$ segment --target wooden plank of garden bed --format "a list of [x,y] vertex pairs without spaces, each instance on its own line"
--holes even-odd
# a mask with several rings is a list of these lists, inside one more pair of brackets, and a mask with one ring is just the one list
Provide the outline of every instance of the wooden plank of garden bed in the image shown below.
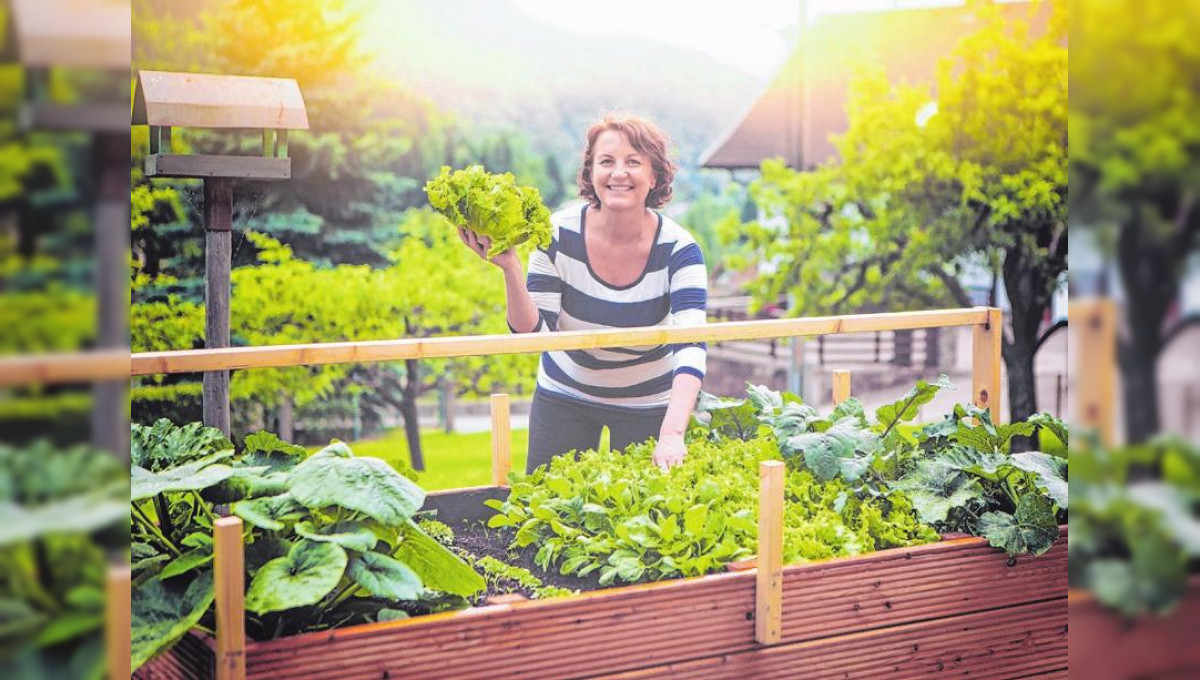
[[1044,599],[1066,597],[1067,552],[1066,527],[1061,528],[1061,539],[1042,557],[1020,557],[1010,565],[1008,558],[978,538],[959,539],[910,548],[883,551],[863,556],[788,567],[784,572],[783,640],[798,641],[874,627],[1031,602]]
[[746,615],[753,611],[753,574],[721,574],[703,578],[643,585],[583,594],[572,598],[531,602],[313,634],[249,645],[249,678],[304,678],[336,672],[338,678],[379,678],[385,670],[398,677],[480,678],[539,677],[633,667],[706,654],[715,649],[738,649],[753,645],[753,621]]
[[939,676],[970,677],[974,680],[1027,677],[1064,671],[1067,664],[1067,613],[1062,600],[1055,600],[957,616],[798,643],[787,644],[613,674],[596,674],[588,677],[631,680],[643,678],[705,678],[709,680],[753,678],[760,679],[802,677],[808,680],[900,679]]
[[[619,672],[628,669],[753,649],[753,574],[742,572],[593,592],[570,598],[457,612],[392,623],[357,627],[249,645],[249,677],[298,678],[326,672],[345,678],[379,678],[383,672],[445,678],[542,677]],[[898,625],[1058,597],[1056,607],[1065,613],[1066,554],[1063,540],[1042,558],[1020,558],[1011,568],[1005,555],[987,546],[982,539],[970,538],[786,568],[785,572],[784,621],[785,641]],[[881,597],[892,597],[893,607],[875,606],[858,618],[837,612],[855,601],[874,602]],[[805,598],[828,601],[825,610],[802,608]],[[955,595],[954,585],[966,583],[965,590]],[[815,624],[805,624],[804,617],[814,617]]]
[[1089,594],[1072,592],[1069,605],[1072,626],[1071,667],[1078,677],[1099,680],[1123,680],[1127,678],[1168,678],[1172,673],[1200,670],[1200,645],[1195,644],[1196,631],[1200,631],[1200,576],[1193,576],[1189,582],[1187,594],[1178,609],[1164,617],[1147,616],[1128,621],[1102,606]]
[[618,331],[600,330],[558,332],[550,334],[493,335],[250,347],[142,353],[132,355],[130,375],[146,375],[305,365],[317,365],[527,353],[555,350],[588,349],[619,346],[632,347],[705,341],[709,342],[850,333],[921,328],[981,325],[991,318],[988,307],[960,309],[717,323],[691,327],[646,327]]

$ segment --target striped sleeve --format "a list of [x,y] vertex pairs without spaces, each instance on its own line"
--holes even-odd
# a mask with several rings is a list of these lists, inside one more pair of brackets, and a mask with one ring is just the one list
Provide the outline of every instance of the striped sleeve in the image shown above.
[[554,263],[557,247],[557,241],[553,241],[547,249],[536,249],[530,254],[526,284],[532,299],[539,312],[539,322],[532,332],[536,333],[553,332],[557,329],[561,306],[563,281]]
[[[669,260],[670,312],[671,324],[675,326],[697,326],[706,324],[707,288],[707,272],[702,252],[694,240],[688,238],[678,240]],[[675,362],[674,375],[689,374],[703,379],[706,372],[706,342],[677,345],[674,353]]]

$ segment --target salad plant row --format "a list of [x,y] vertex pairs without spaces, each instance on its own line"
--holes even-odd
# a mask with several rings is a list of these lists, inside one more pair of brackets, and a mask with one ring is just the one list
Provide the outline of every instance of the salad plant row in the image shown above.
[[1068,511],[1067,460],[1062,455],[1040,452],[1010,453],[1014,437],[1034,435],[1040,427],[1065,450],[1068,432],[1063,422],[1043,414],[1017,424],[995,425],[986,410],[960,404],[942,420],[925,426],[911,426],[921,407],[950,384],[944,376],[933,382],[919,381],[902,399],[878,408],[870,419],[858,399],[849,399],[823,415],[794,395],[751,385],[744,399],[725,399],[702,394],[684,463],[665,472],[650,464],[653,441],[613,452],[604,442],[596,449],[561,458],[525,477],[514,473],[509,499],[487,502],[496,512],[488,525],[513,529],[512,549],[536,548],[536,561],[541,567],[583,577],[598,572],[600,585],[710,573],[756,552],[758,462],[773,459],[786,460],[784,561],[815,560],[935,541],[940,532],[964,532],[983,537],[1012,556],[1044,553],[1054,543]]

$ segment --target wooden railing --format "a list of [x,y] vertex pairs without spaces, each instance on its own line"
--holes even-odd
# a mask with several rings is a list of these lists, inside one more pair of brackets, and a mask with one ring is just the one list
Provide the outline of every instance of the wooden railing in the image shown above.
[[0,359],[0,386],[80,382],[124,377],[127,365],[129,376],[391,361],[539,352],[543,351],[645,346],[665,344],[832,335],[961,326],[974,327],[972,402],[993,409],[993,416],[999,421],[1000,360],[1002,315],[998,308],[977,308],[714,323],[695,327],[659,327],[532,334],[447,337],[227,348],[126,354],[118,352],[96,352],[65,355],[40,355]]
[[[663,327],[539,334],[428,338],[141,353],[103,351],[68,354],[0,358],[0,386],[88,382],[144,375],[345,363],[355,363],[538,352],[545,351],[842,334],[959,326],[974,327],[972,400],[979,406],[990,408],[997,422],[1002,418],[998,408],[1001,385],[1001,310],[994,308],[977,308],[898,313],[717,323],[693,327]],[[109,573],[107,630],[108,662],[116,678],[128,673],[130,571],[126,566]],[[778,557],[763,572],[762,596],[758,604],[763,621],[757,633],[761,643],[778,638]],[[226,642],[235,648],[220,656],[244,663],[240,630],[230,617],[238,618],[239,601],[224,603],[218,598],[219,619],[218,652]],[[506,423],[498,422],[493,435],[493,483],[498,483],[509,464]],[[849,374],[843,374],[835,383],[839,399],[849,395]],[[244,585],[226,578],[221,590],[239,595]],[[242,666],[238,662],[218,674],[222,677],[242,677]],[[493,418],[501,422],[506,408],[494,409]],[[766,536],[778,529],[760,528]],[[221,549],[224,556],[241,550]]]

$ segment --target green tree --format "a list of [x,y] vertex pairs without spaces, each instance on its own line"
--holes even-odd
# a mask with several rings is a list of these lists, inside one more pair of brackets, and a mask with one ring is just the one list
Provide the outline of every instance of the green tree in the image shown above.
[[1156,367],[1164,346],[1164,328],[1170,308],[1179,298],[1187,261],[1200,245],[1200,98],[1195,76],[1200,70],[1200,45],[1194,37],[1200,26],[1200,10],[1192,4],[1152,0],[1134,5],[1110,2],[1079,3],[1072,15],[1072,34],[1080,38],[1071,66],[1072,98],[1069,125],[1073,146],[1070,163],[1072,218],[1079,228],[1094,230],[1115,253],[1120,279],[1130,304],[1123,305],[1128,331],[1119,344],[1127,441],[1140,443],[1159,431],[1160,422]]
[[791,293],[794,314],[838,313],[864,309],[904,309],[971,304],[971,298],[958,279],[969,267],[989,266],[1003,279],[1012,306],[1012,333],[1004,338],[1003,353],[1008,370],[1011,418],[1016,421],[1036,412],[1033,357],[1041,321],[1066,268],[1067,100],[1066,1],[1058,1],[1047,31],[1035,38],[1025,22],[1005,22],[993,7],[980,6],[990,19],[941,62],[934,86],[891,84],[880,72],[863,73],[854,81],[848,106],[849,130],[836,142],[842,160],[807,172],[794,172],[779,162],[766,162],[751,191],[765,218],[744,226],[740,235],[750,242],[754,253],[741,261],[768,263],[751,289],[760,302]]
[[[290,248],[269,236],[251,233],[246,236],[257,250],[257,264],[234,269],[231,302],[231,332],[236,345],[298,344],[506,332],[503,282],[489,273],[440,216],[424,210],[410,210],[400,228],[405,237],[391,256],[391,265],[382,269],[363,265],[323,266],[296,258]],[[235,372],[231,381],[231,398],[275,407],[289,402],[301,407],[329,394],[358,390],[377,402],[397,403],[403,417],[414,468],[423,469],[416,400],[436,386],[438,375],[453,375],[458,392],[488,392],[502,386],[527,385],[534,372],[533,356],[507,356],[404,362],[402,368],[343,365],[259,369]],[[167,304],[150,302],[132,307],[134,351],[194,346],[198,332],[202,331],[203,306],[175,301]]]

